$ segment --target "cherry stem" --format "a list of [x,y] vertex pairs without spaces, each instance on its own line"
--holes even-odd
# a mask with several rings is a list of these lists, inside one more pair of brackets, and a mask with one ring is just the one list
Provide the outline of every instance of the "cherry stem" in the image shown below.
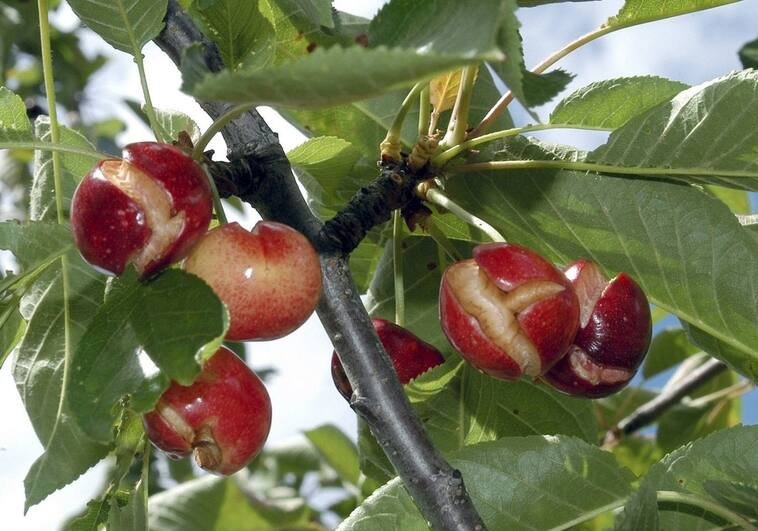
[[448,197],[438,189],[434,187],[429,187],[425,192],[424,199],[431,203],[448,210],[460,219],[480,230],[495,242],[506,242],[506,239],[492,226],[486,222],[463,208]]
[[220,224],[224,225],[228,223],[228,220],[214,179],[205,164],[202,164],[203,169],[209,183],[212,194],[214,209],[217,218]]
[[[553,53],[532,69],[533,73],[537,74],[541,73],[567,55],[586,44],[618,28],[607,26],[602,26],[572,41]],[[508,91],[501,97],[480,122],[468,135],[467,138],[471,139],[479,136],[486,132],[492,124],[507,108],[513,99],[513,95],[512,91]]]
[[380,144],[382,157],[387,156],[394,160],[400,160],[401,138],[403,125],[408,113],[412,107],[416,100],[416,96],[418,96],[428,84],[427,82],[421,82],[414,85],[403,101],[384,139]]
[[212,123],[206,131],[201,136],[198,140],[193,149],[192,156],[195,160],[202,160],[204,156],[204,152],[207,146],[216,134],[220,132],[228,123],[255,106],[252,104],[247,103],[235,106],[231,108]]
[[395,323],[399,326],[405,326],[405,300],[402,241],[403,242],[403,219],[399,209],[393,212],[393,265],[394,283],[395,305]]
[[479,68],[478,64],[464,66],[462,72],[460,86],[448,125],[448,129],[446,134],[440,143],[440,147],[445,148],[457,145],[464,141],[466,133],[470,111],[470,105],[474,86]]
[[418,131],[420,137],[427,134],[430,127],[431,123],[430,89],[428,84],[425,85],[420,94],[419,103],[419,120]]
[[157,141],[162,141],[166,135],[167,136],[165,132],[157,119],[149,90],[144,64],[144,57],[142,53],[139,53],[134,56],[134,60],[137,66],[142,90],[145,101],[145,111],[151,128]]

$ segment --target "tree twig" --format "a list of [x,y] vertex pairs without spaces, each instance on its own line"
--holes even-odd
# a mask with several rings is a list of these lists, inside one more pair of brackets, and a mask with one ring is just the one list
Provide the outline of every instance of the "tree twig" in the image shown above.
[[[252,204],[263,217],[285,223],[299,230],[309,238],[319,252],[322,268],[324,290],[317,312],[338,354],[354,390],[352,406],[365,419],[417,505],[434,530],[484,530],[484,526],[467,493],[460,474],[449,465],[430,441],[420,421],[413,411],[376,334],[353,282],[348,265],[348,256],[323,239],[321,222],[311,213],[294,180],[290,166],[276,135],[253,108],[226,125],[222,131],[233,164],[248,165],[250,180],[257,184],[253,189],[248,182],[228,182],[226,187],[245,188],[241,197]],[[169,0],[165,29],[155,41],[178,65],[185,49],[196,42],[203,44],[206,65],[214,72],[224,67],[216,47],[207,41],[175,0]],[[217,102],[199,102],[204,110],[214,119],[224,114],[230,106]]]
[[604,444],[611,444],[625,436],[635,432],[652,423],[691,392],[728,368],[725,364],[716,358],[711,358],[695,369],[688,375],[650,401],[642,405],[608,431],[605,438]]

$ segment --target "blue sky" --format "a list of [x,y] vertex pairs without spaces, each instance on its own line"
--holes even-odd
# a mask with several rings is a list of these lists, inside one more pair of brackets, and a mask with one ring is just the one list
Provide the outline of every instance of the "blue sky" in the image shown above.
[[[758,37],[758,7],[755,0],[749,0],[713,10],[623,30],[590,44],[557,65],[575,74],[570,91],[597,80],[630,75],[653,74],[696,84],[740,68],[736,52],[745,42]],[[268,384],[273,403],[274,419],[270,441],[279,442],[300,432],[327,422],[335,423],[351,434],[355,434],[355,420],[350,409],[334,389],[329,372],[329,362],[332,349],[315,316],[303,327],[288,337],[273,342],[252,344],[247,352],[253,367],[276,367],[279,372]],[[0,401],[3,405],[4,428],[0,433],[0,493],[0,514],[4,515],[4,528],[22,531],[54,530],[69,515],[97,493],[102,480],[103,467],[96,468],[67,489],[54,495],[23,517],[23,479],[29,466],[42,450],[30,426],[6,366],[0,373]],[[528,66],[533,65],[557,48],[596,27],[619,9],[623,1],[607,0],[602,2],[567,3],[520,10]],[[111,64],[98,74],[87,94],[90,101],[85,119],[94,120],[112,115],[114,111],[128,123],[128,129],[119,140],[123,143],[149,138],[150,132],[117,102],[124,97],[137,98],[141,92],[132,57],[112,50],[92,35],[86,40],[89,53],[107,53],[113,56]],[[211,122],[193,101],[178,92],[180,80],[172,63],[151,44],[145,48],[147,73],[156,107],[181,110],[193,116],[203,129]],[[263,109],[264,115],[278,133],[286,150],[304,141],[303,137],[271,111]],[[558,131],[540,135],[551,140],[566,142],[570,138],[581,147],[592,147],[604,139],[601,134]],[[342,0],[334,3],[341,9],[370,17],[383,2]],[[745,421],[758,423],[758,394],[754,391],[745,402]],[[521,123],[531,122],[524,112],[514,107],[514,118]],[[250,213],[238,220],[249,228],[254,222],[255,216]],[[217,139],[210,145],[219,153],[225,153],[223,142]],[[552,105],[537,110],[542,119],[547,116]],[[69,14],[59,19],[60,24],[71,23]],[[657,378],[652,384],[664,383]]]

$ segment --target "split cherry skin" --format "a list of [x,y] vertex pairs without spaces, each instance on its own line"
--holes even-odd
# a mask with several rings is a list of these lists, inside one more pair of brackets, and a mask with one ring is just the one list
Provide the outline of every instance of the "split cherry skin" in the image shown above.
[[477,246],[473,252],[473,258],[450,265],[443,275],[440,291],[440,317],[442,328],[454,348],[473,366],[495,378],[513,380],[525,375],[535,378],[547,372],[566,352],[577,331],[579,320],[579,303],[571,284],[561,271],[533,251],[517,245],[505,243],[492,243]]
[[567,354],[543,377],[547,382],[560,391],[573,395],[594,398],[602,397],[617,392],[629,382],[642,362],[650,344],[652,329],[652,323],[649,303],[644,293],[631,277],[623,273],[608,281],[594,262],[582,260],[569,264],[564,273],[572,283],[579,298],[581,313],[579,330]]
[[[372,322],[379,338],[392,363],[399,380],[402,384],[406,384],[430,369],[443,363],[445,359],[437,349],[419,338],[406,329],[386,320],[379,318],[373,318]],[[333,380],[337,389],[346,400],[350,401],[353,391],[337,354],[334,351],[331,362],[331,370]]]
[[154,410],[143,417],[148,436],[153,444],[174,458],[182,458],[193,454],[198,465],[206,470],[217,474],[228,475],[240,470],[256,456],[263,446],[268,435],[271,423],[271,404],[269,396],[261,380],[242,360],[226,347],[221,347],[204,365],[200,374],[192,385],[186,386],[173,382],[160,398]]
[[219,226],[208,232],[194,248],[184,263],[184,269],[204,280],[227,306],[230,316],[230,324],[226,339],[234,341],[267,340],[278,338],[288,334],[303,324],[313,312],[321,294],[321,270],[318,255],[308,240],[298,231],[286,225],[270,221],[259,221],[250,232],[236,223]]
[[106,273],[120,275],[132,263],[143,277],[148,277],[186,256],[192,247],[207,230],[212,214],[212,194],[204,171],[193,159],[174,146],[152,142],[128,144],[123,151],[123,158],[100,161],[80,182],[73,197],[71,208],[71,226],[75,242],[85,260]]

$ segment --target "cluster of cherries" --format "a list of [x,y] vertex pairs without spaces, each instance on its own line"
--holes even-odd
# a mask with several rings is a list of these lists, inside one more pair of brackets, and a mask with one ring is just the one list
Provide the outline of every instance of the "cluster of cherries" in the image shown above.
[[[95,267],[117,276],[132,264],[144,279],[183,259],[182,267],[210,285],[229,310],[230,322],[227,341],[271,340],[284,336],[300,326],[313,313],[321,292],[321,272],[317,254],[305,236],[285,225],[262,220],[249,232],[234,222],[208,230],[212,215],[212,194],[204,170],[181,150],[171,145],[145,142],[125,146],[122,159],[102,160],[79,184],[72,202],[71,223],[75,241],[83,257]],[[533,251],[513,244],[495,243],[476,246],[472,258],[452,264],[443,275],[439,302],[441,327],[452,345],[471,365],[498,379],[513,380],[524,375],[545,381],[567,394],[596,398],[618,391],[630,381],[648,350],[652,326],[648,301],[639,286],[624,272],[608,282],[595,262],[580,260],[561,271]],[[175,458],[193,455],[202,469],[228,475],[244,467],[262,448],[271,426],[271,402],[263,383],[247,365],[229,349],[222,347],[204,363],[201,373],[190,387],[173,382],[144,419],[148,435],[154,444]],[[445,360],[439,351],[405,329],[382,319],[373,319],[374,327],[403,385]],[[332,375],[338,391],[349,401],[353,391],[335,352],[332,359]],[[299,290],[291,290],[291,278],[297,278]]]
[[[131,264],[143,278],[151,277],[169,265],[184,260],[182,268],[206,281],[229,310],[229,328],[225,339],[232,341],[270,340],[284,336],[300,326],[313,313],[321,292],[321,272],[318,256],[308,240],[299,232],[282,224],[262,220],[249,232],[234,222],[208,230],[212,215],[212,193],[204,170],[181,149],[165,144],[146,142],[126,145],[120,159],[102,160],[83,178],[74,195],[71,208],[71,226],[76,244],[86,261],[108,274],[119,275]],[[246,465],[262,449],[271,425],[271,400],[261,380],[235,353],[223,346],[206,361],[194,384],[185,387],[173,381],[144,419],[148,436],[155,445],[177,459],[193,454],[200,467],[215,473],[232,474]],[[293,277],[298,277],[298,290],[289,289]]]
[[[473,258],[455,263],[444,271],[440,291],[439,310],[442,329],[452,345],[472,366],[497,379],[514,380],[524,375],[544,381],[566,394],[591,398],[603,397],[618,391],[629,382],[642,362],[650,344],[652,325],[649,303],[643,291],[625,272],[608,281],[593,261],[578,260],[561,271],[535,252],[515,244],[493,243],[477,246],[473,251]],[[381,319],[374,319],[373,323],[402,383],[406,383],[445,361],[440,352],[405,329]],[[337,387],[346,399],[350,399],[352,391],[335,352],[332,359],[332,376]]]

